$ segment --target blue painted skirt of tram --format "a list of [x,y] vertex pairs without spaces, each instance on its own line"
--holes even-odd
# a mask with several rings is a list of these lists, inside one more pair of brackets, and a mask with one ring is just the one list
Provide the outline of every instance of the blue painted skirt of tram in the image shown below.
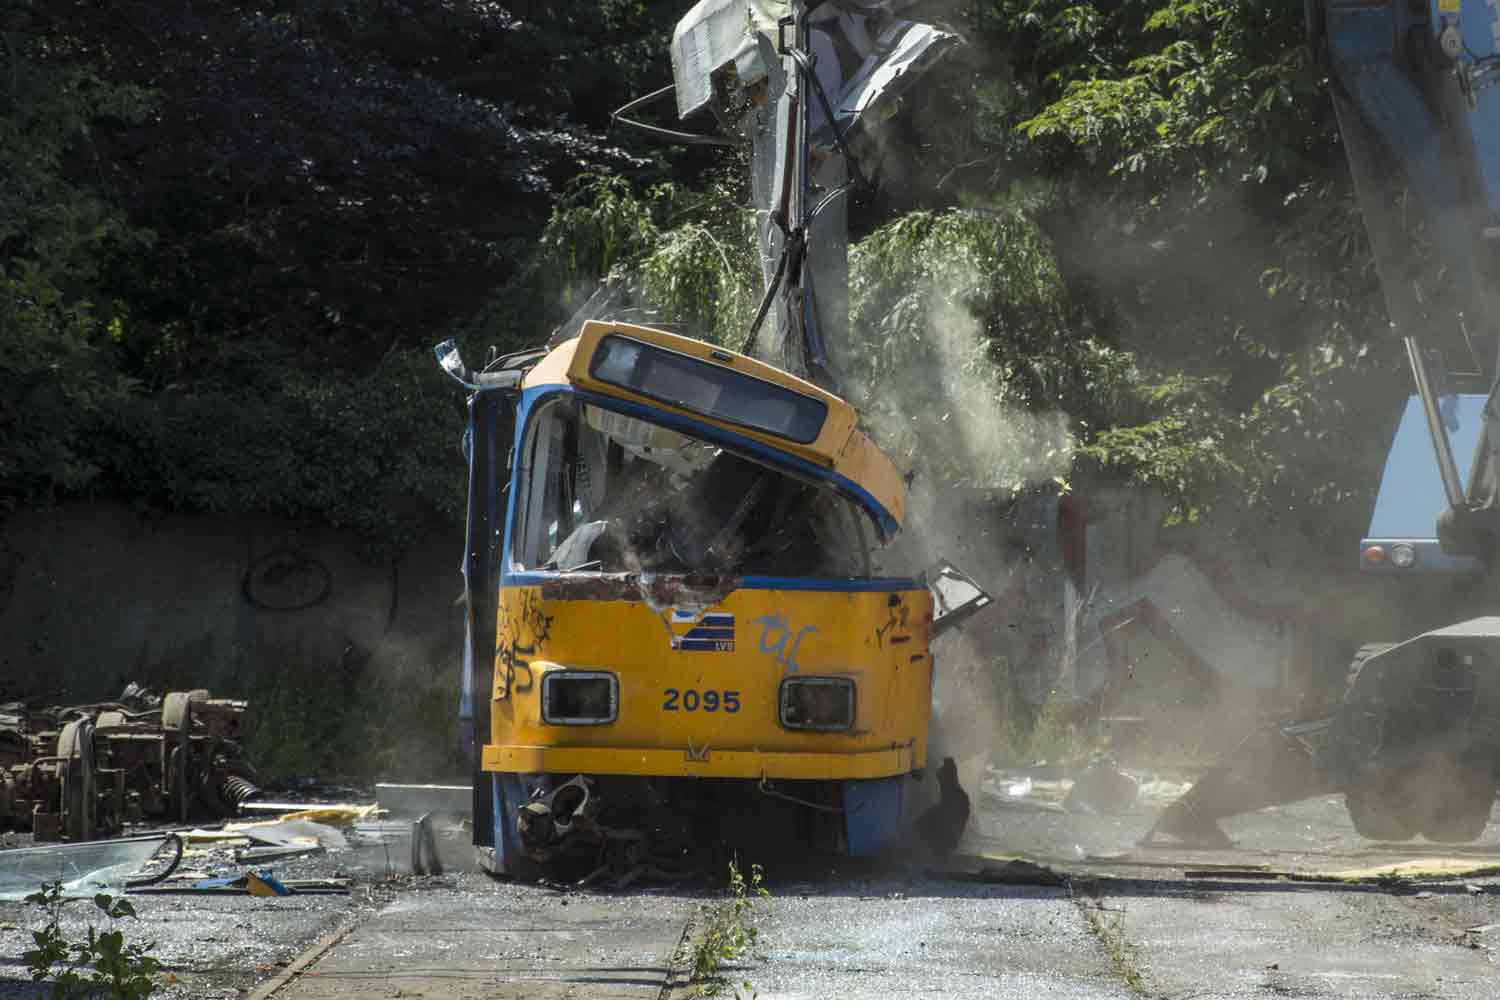
[[904,800],[904,782],[911,780],[905,774],[885,778],[864,780],[846,780],[841,783],[848,853],[855,857],[869,857],[878,855],[897,847],[901,837]]
[[512,774],[492,774],[492,806],[495,825],[493,847],[497,871],[501,873],[514,873],[516,867],[526,860],[521,848],[519,828],[519,808],[530,800],[520,776]]

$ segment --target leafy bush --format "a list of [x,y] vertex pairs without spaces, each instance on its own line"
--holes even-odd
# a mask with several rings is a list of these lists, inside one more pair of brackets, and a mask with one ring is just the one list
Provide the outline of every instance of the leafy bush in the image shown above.
[[227,514],[256,511],[292,516],[316,516],[333,525],[354,530],[373,541],[376,555],[387,555],[431,533],[434,518],[456,524],[463,508],[465,485],[458,445],[462,427],[461,395],[423,351],[392,352],[369,374],[353,377],[334,371],[304,370],[285,360],[243,352],[192,391],[162,393],[112,410],[98,431],[99,458],[115,490],[142,503]]

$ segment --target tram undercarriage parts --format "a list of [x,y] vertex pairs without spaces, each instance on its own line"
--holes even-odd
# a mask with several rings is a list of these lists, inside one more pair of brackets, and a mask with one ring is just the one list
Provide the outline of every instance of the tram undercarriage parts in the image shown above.
[[583,873],[579,884],[588,885],[611,878],[615,887],[623,887],[641,877],[671,881],[689,877],[700,871],[691,858],[692,820],[675,812],[646,785],[650,807],[644,811],[632,809],[626,814],[640,822],[610,825],[598,822],[606,804],[592,779],[579,774],[548,792],[538,791],[531,800],[517,809],[517,828],[522,848],[530,860],[553,869],[561,865]]
[[118,833],[125,823],[148,819],[182,822],[235,815],[240,805],[260,795],[255,770],[245,758],[238,742],[248,729],[248,702],[213,698],[204,690],[170,693],[160,698],[131,684],[116,702],[31,710],[20,704],[0,705],[0,828],[31,829],[38,841],[87,840]]

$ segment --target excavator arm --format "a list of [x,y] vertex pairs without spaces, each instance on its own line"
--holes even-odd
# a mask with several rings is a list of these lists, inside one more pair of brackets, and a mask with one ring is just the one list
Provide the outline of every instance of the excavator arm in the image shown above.
[[[1496,300],[1500,287],[1500,2],[1486,0],[1306,0],[1309,43],[1328,74],[1329,89],[1395,336],[1403,341],[1442,490],[1433,523],[1407,525],[1417,535],[1437,536],[1445,559],[1428,558],[1422,568],[1432,572],[1481,566],[1500,537],[1500,406],[1496,378],[1500,333]],[[1356,827],[1368,835],[1391,839],[1420,829],[1433,839],[1462,839],[1489,812],[1500,736],[1465,723],[1494,683],[1472,664],[1488,659],[1496,619],[1475,619],[1392,644],[1363,648],[1352,667],[1349,694],[1329,717],[1268,726],[1253,733],[1164,812],[1148,839],[1159,834],[1207,844],[1227,842],[1218,819],[1335,790],[1345,792]],[[1433,801],[1395,815],[1392,777],[1430,773],[1440,763],[1464,780],[1417,785],[1460,787],[1465,801]],[[1408,449],[1392,448],[1386,475],[1407,497],[1382,503],[1422,522],[1428,501],[1411,502],[1414,481],[1435,471]],[[1476,407],[1452,396],[1455,380],[1474,383],[1473,404],[1484,398],[1477,436],[1458,416]],[[1422,797],[1405,788],[1407,803]],[[1472,451],[1456,453],[1455,439]],[[1420,217],[1420,238],[1411,223]]]
[[[1500,507],[1500,464],[1494,461],[1500,415],[1493,384],[1500,341],[1496,296],[1500,277],[1500,87],[1500,7],[1485,0],[1381,0],[1308,0],[1309,40],[1329,72],[1329,87],[1394,332],[1404,340],[1417,394],[1423,405],[1447,505],[1438,528],[1445,549],[1456,554],[1480,554],[1496,536]],[[1489,392],[1484,431],[1468,483],[1463,482],[1443,414],[1451,364],[1482,380]],[[1416,204],[1440,266],[1435,269],[1420,258],[1410,230],[1404,195]]]

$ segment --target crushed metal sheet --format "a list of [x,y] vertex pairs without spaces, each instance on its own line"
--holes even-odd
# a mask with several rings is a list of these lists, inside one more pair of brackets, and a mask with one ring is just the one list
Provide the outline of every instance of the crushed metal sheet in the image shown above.
[[413,784],[376,783],[376,798],[380,805],[393,816],[417,816],[429,812],[467,815],[472,811],[473,793],[471,785]]
[[377,802],[366,805],[347,805],[323,806],[303,809],[282,815],[275,821],[280,823],[303,820],[332,825],[351,825],[368,819],[380,813],[380,807]]
[[298,847],[293,846],[281,847],[253,847],[235,851],[234,860],[239,863],[262,863],[323,854],[328,852],[326,848],[314,845]]
[[[338,833],[330,828],[335,825],[356,825],[380,812],[378,804],[360,806],[346,805],[305,809],[262,820],[227,823],[217,828],[191,830],[181,835],[190,843],[218,843],[235,846],[248,846],[249,841],[257,839],[274,844],[282,842],[276,838],[280,831],[297,829],[294,824],[305,823]],[[310,835],[322,842],[324,834],[304,833],[296,835]]]
[[[170,882],[158,885],[127,888],[126,893],[134,895],[179,895],[246,896],[250,894],[248,890],[248,876],[237,876],[225,879],[210,878],[193,882]],[[350,893],[350,882],[346,879],[277,879],[277,884],[288,890],[287,895],[346,895]]]
[[[989,768],[979,790],[987,803],[1009,809],[1027,811],[1068,812],[1063,803],[1074,794],[1076,782],[1087,770],[1082,768],[1052,767],[1039,766],[1032,768],[1009,769]],[[1170,780],[1150,773],[1124,769],[1119,773],[1137,783],[1136,803],[1124,811],[1128,814],[1146,813],[1161,808],[1178,799],[1192,787],[1192,782]]]
[[293,894],[292,890],[276,878],[268,871],[250,871],[245,877],[245,887],[250,895],[258,897],[274,897],[285,896]]
[[243,804],[240,808],[241,815],[258,814],[274,814],[278,816],[310,810],[339,810],[364,808],[358,803],[324,802],[276,802],[259,800]]
[[219,829],[194,829],[180,833],[186,842],[196,844],[213,844],[221,846],[250,846],[250,838],[243,833]]
[[268,826],[259,826],[245,830],[246,835],[253,841],[267,846],[278,847],[320,847],[330,850],[342,850],[348,848],[348,840],[341,831],[332,826],[306,819],[284,820]]

